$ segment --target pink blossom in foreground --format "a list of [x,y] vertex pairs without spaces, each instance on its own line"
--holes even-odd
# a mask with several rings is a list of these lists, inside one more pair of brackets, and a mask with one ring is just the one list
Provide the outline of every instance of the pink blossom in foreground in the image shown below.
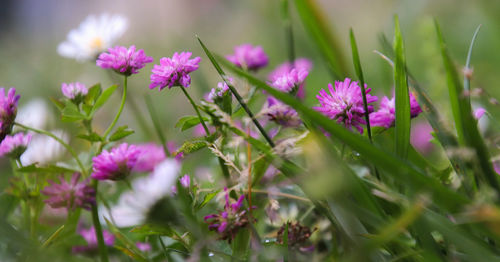
[[268,97],[267,102],[267,107],[265,110],[266,114],[269,118],[269,120],[274,122],[284,127],[296,127],[300,126],[302,122],[298,114],[294,109],[287,105],[281,102],[273,97]]
[[[363,127],[366,123],[364,116],[365,112],[363,102],[362,93],[357,81],[351,82],[351,79],[347,78],[343,82],[335,81],[335,87],[331,84],[328,85],[329,94],[323,88],[316,97],[319,100],[320,106],[313,108],[331,119],[336,120],[336,122],[343,125],[351,131],[353,127],[357,129],[359,133],[363,133]],[[377,101],[377,97],[369,94],[371,89],[365,87],[367,103],[369,104]],[[373,113],[373,106],[368,104],[368,111]]]
[[[290,72],[293,68],[299,71],[305,71],[309,72],[311,71],[313,66],[312,61],[306,58],[298,58],[292,64],[289,62],[284,63],[280,65],[270,73],[268,77],[271,82],[274,82],[279,77]],[[296,95],[297,97],[302,99],[305,97],[305,93],[304,86],[305,85],[304,81],[300,81],[303,82],[298,86],[298,90]]]
[[93,172],[91,177],[98,180],[119,180],[123,179],[128,176],[136,164],[141,152],[136,146],[123,143],[109,152],[105,150],[99,155],[93,158]]
[[[395,120],[395,99],[394,95],[389,101],[388,97],[384,96],[381,101],[380,108],[379,110],[370,114],[370,124],[374,126],[381,126],[387,128],[394,126]],[[410,91],[409,95],[410,99],[410,114],[411,118],[418,116],[422,111],[414,95]]]
[[292,92],[296,88],[298,89],[303,83],[308,75],[308,71],[300,69],[292,69],[292,70],[288,72],[276,77],[274,81],[271,82],[271,86],[283,92],[288,93]]
[[132,74],[137,74],[139,69],[143,68],[147,63],[153,62],[153,58],[145,55],[144,50],[141,49],[136,52],[136,48],[133,44],[128,50],[126,47],[121,46],[117,46],[113,48],[109,48],[108,51],[100,54],[96,62],[97,66],[106,69],[112,69],[121,74],[128,76]]
[[235,203],[231,203],[229,198],[229,194],[227,188],[224,188],[224,192],[225,200],[224,210],[216,214],[208,215],[204,217],[204,221],[209,224],[209,230],[216,231],[220,236],[220,240],[228,240],[230,243],[234,238],[239,230],[240,229],[245,227],[251,222],[246,209],[240,210],[243,204],[244,196],[245,195],[241,195]]
[[[79,229],[78,232],[82,237],[86,240],[87,244],[86,246],[76,246],[72,248],[73,253],[86,253],[93,252],[98,250],[98,241],[97,239],[95,227],[92,226],[91,228],[87,229]],[[102,231],[105,245],[108,246],[113,246],[114,244],[115,238],[113,234],[108,231],[103,229]]]
[[10,134],[12,129],[13,125],[17,112],[17,108],[18,102],[20,98],[20,95],[16,95],[16,88],[10,88],[6,95],[4,87],[0,87],[0,142],[4,139],[6,135]]
[[179,53],[175,52],[171,58],[164,57],[160,59],[160,65],[154,65],[150,79],[151,82],[149,88],[153,89],[158,86],[160,91],[166,87],[170,88],[176,86],[189,87],[191,82],[191,78],[189,74],[199,68],[200,57],[190,58],[192,54],[191,52],[183,52]]
[[19,158],[25,151],[28,145],[31,140],[32,136],[31,134],[18,133],[14,135],[7,135],[4,139],[0,144],[0,157],[7,156],[14,158]]
[[61,90],[64,96],[69,99],[73,100],[77,100],[82,99],[86,94],[87,96],[88,91],[87,87],[83,84],[78,82],[73,82],[75,83],[62,83]]
[[227,55],[226,58],[232,63],[238,67],[243,68],[250,70],[257,70],[267,65],[269,60],[268,57],[261,46],[253,46],[250,44],[242,44],[234,48],[234,54]]
[[48,181],[50,185],[41,190],[41,193],[49,197],[49,198],[44,201],[53,208],[60,208],[64,207],[68,210],[74,210],[77,208],[83,208],[89,211],[95,203],[95,189],[89,185],[88,179],[79,183],[80,173],[74,173],[69,184],[62,175],[59,179],[60,183],[58,184],[51,180]]
[[433,150],[434,146],[431,140],[433,137],[431,133],[433,130],[431,126],[426,122],[419,122],[421,123],[417,123],[411,127],[411,133],[410,140],[411,144],[415,147],[415,149],[423,154],[427,154],[431,152]]

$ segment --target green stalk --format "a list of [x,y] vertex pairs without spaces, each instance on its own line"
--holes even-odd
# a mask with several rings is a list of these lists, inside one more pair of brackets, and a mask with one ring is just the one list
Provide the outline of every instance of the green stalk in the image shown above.
[[51,137],[59,143],[70,153],[77,163],[80,169],[83,176],[86,177],[87,173],[86,170],[81,162],[78,157],[78,156],[71,146],[55,135],[47,131],[41,130],[35,128],[29,127],[15,121],[14,125],[18,126],[26,130],[28,130]]
[[127,95],[127,81],[128,77],[126,76],[124,76],[124,80],[123,93],[122,100],[120,105],[119,110],[110,126],[108,128],[105,132],[103,136],[105,138],[107,137],[112,130],[116,124],[123,110]]
[[[108,259],[107,248],[104,242],[104,240],[101,225],[99,219],[98,211],[97,207],[97,203],[93,205],[92,206],[91,212],[92,214],[92,218],[95,229],[97,239],[98,243],[99,254],[101,258],[101,262],[106,262],[110,261]],[[92,184],[97,196],[98,188],[98,180],[93,180],[93,184]]]
[[282,0],[282,7],[284,24],[285,32],[285,36],[287,40],[288,48],[288,58],[290,63],[293,69],[295,67],[294,63],[295,59],[295,52],[294,41],[292,24],[290,16],[289,7],[289,0]]
[[193,100],[183,86],[181,84],[181,89],[190,102],[194,109],[196,113],[200,120],[200,122],[205,130],[207,137],[210,133],[207,126],[206,125],[201,115],[197,106]]
[[157,134],[159,138],[166,156],[169,157],[171,155],[167,147],[167,141],[161,129],[160,123],[155,109],[153,104],[149,95],[146,94],[145,97],[146,104],[152,121]]

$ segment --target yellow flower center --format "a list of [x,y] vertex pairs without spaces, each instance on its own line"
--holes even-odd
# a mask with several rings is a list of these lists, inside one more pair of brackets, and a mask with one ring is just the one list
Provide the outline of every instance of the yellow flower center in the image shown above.
[[97,37],[93,38],[90,42],[90,47],[93,49],[102,49],[103,47],[103,42],[101,38],[100,37]]

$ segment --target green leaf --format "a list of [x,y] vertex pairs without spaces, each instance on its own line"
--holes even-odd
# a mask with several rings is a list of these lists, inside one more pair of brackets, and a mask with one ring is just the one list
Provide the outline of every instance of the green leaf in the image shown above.
[[249,81],[249,83],[262,89],[283,102],[291,106],[302,114],[302,118],[322,127],[335,138],[342,141],[377,166],[387,171],[387,173],[395,179],[417,190],[431,191],[435,196],[435,201],[449,209],[455,209],[463,203],[469,202],[470,200],[442,185],[436,180],[426,176],[417,170],[406,161],[382,149],[370,144],[366,139],[359,135],[348,131],[347,129],[328,118],[306,106],[295,98],[287,94],[280,92],[248,73],[236,67],[218,55],[216,60],[237,75]]
[[344,52],[341,50],[340,41],[327,22],[326,16],[322,9],[318,4],[316,0],[295,0],[295,5],[305,28],[313,39],[317,47],[321,53],[321,57],[325,58],[329,70],[333,78],[336,79],[342,78],[348,75],[348,70],[343,57]]
[[236,259],[246,261],[247,259],[250,243],[250,236],[251,238],[250,230],[247,228],[241,228],[237,233],[235,238],[232,243],[233,257],[238,258]]
[[[200,118],[197,116],[185,116],[181,118],[180,118],[175,125],[175,127],[181,127],[181,131],[184,131],[193,127],[199,124],[200,124]],[[209,119],[205,117],[202,117],[204,121],[209,121]]]
[[30,164],[32,165],[24,166],[16,170],[17,172],[26,173],[71,173],[78,172],[78,171],[71,169],[54,165],[50,165],[42,167],[40,167],[35,164]]
[[88,89],[88,92],[84,99],[84,104],[87,105],[91,106],[94,105],[97,99],[100,95],[102,92],[101,84],[99,82]]
[[51,98],[49,98],[52,103],[61,111],[65,108],[65,103],[62,101],[58,99],[50,97]]
[[410,120],[410,105],[407,76],[406,71],[406,66],[404,46],[398,17],[395,15],[395,27],[394,50],[395,55],[394,72],[395,94],[395,151],[397,155],[403,159],[407,158],[410,142],[410,129],[411,125]]
[[174,155],[180,154],[181,152],[187,154],[189,154],[195,152],[204,148],[208,146],[208,144],[207,142],[202,140],[197,140],[199,141],[185,141],[181,147],[176,151]]
[[165,224],[161,225],[149,224],[145,224],[132,228],[129,232],[145,235],[154,235],[167,236],[171,237],[172,236],[177,235],[174,230]]
[[119,85],[113,85],[103,91],[102,93],[97,99],[91,111],[90,116],[93,116],[97,110],[103,106],[109,99],[111,96],[116,90],[118,86]]
[[80,138],[86,140],[90,142],[100,142],[105,140],[98,134],[94,132],[90,133],[92,134],[80,134],[75,137]]
[[435,24],[444,65],[446,71],[448,88],[449,89],[450,99],[459,141],[469,147],[474,149],[480,169],[488,184],[497,191],[497,197],[500,197],[500,186],[497,179],[498,175],[494,172],[487,147],[479,132],[476,121],[472,114],[472,110],[469,98],[463,95],[464,88],[463,87],[458,74],[450,57],[449,57],[447,48],[442,36],[440,28],[436,20]]
[[201,202],[197,205],[196,210],[200,210],[201,209],[213,199],[220,191],[221,190],[216,190],[216,191],[209,193],[205,195],[203,201]]
[[142,253],[136,246],[134,242],[132,241],[125,235],[106,218],[105,219],[106,223],[111,232],[116,238],[123,246],[119,246],[115,244],[116,249],[117,248],[127,255],[137,260],[138,261],[142,261],[146,262],[147,260],[145,256]]
[[65,101],[65,106],[63,110],[62,111],[62,121],[67,122],[73,122],[85,119],[86,117],[81,113],[79,109],[75,104],[68,100],[69,101]]
[[126,125],[124,126],[118,127],[116,131],[109,137],[109,141],[116,141],[128,136],[135,133],[135,131],[127,127],[129,126]]

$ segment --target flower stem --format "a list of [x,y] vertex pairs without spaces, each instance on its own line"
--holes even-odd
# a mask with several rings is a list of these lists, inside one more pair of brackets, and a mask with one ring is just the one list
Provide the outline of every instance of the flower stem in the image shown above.
[[[108,262],[108,258],[107,249],[106,244],[105,246],[103,235],[98,213],[97,203],[93,205],[92,206],[91,212],[92,214],[92,218],[95,230],[97,240],[98,244],[99,253],[101,258],[101,262]],[[98,180],[94,180],[93,182],[93,186],[97,196],[98,188]]]
[[160,123],[155,109],[153,104],[149,95],[146,94],[145,97],[146,104],[152,121],[156,131],[164,150],[166,156],[169,157],[171,155],[167,147],[167,141],[161,129]]
[[196,113],[200,120],[200,122],[205,130],[207,137],[210,133],[199,111],[196,104],[194,102],[188,93],[185,89],[185,87],[181,86],[180,85],[181,89],[192,105]]
[[126,76],[124,76],[124,82],[122,100],[118,111],[113,121],[104,134],[103,137],[106,138],[112,130],[116,124],[123,110],[125,103],[127,95],[127,81],[128,77]]
[[60,138],[53,134],[49,132],[44,130],[40,130],[35,128],[26,126],[15,121],[14,125],[16,125],[26,130],[28,130],[51,137],[59,143],[70,153],[77,163],[80,169],[83,176],[86,177],[87,173],[86,170],[81,162],[78,157],[78,156],[71,146],[69,145]]

